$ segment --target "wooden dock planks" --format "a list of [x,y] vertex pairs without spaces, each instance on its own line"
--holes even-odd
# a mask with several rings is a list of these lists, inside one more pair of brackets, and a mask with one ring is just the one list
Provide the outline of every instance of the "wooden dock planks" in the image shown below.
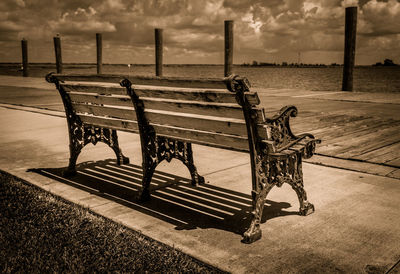
[[313,115],[307,114],[303,116],[300,113],[298,118],[293,120],[293,131],[298,134],[307,130],[318,138],[322,139],[322,143],[317,148],[317,153],[322,155],[362,161],[386,165],[400,168],[400,120],[369,115],[355,115],[351,113],[347,114],[329,111],[330,112],[320,112]]
[[367,118],[369,119],[355,120],[350,123],[337,125],[331,124],[327,121],[322,129],[311,132],[323,140],[322,144],[318,147],[317,152],[323,155],[332,156],[347,159],[352,159],[400,167],[400,121],[378,119],[376,118]]

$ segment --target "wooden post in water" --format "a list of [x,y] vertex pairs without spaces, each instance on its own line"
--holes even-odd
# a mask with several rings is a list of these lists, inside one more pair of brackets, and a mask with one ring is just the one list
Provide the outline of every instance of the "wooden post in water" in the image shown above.
[[233,53],[233,25],[234,21],[230,20],[226,20],[225,22],[224,20],[225,34],[225,45],[224,66],[224,76],[226,77],[232,74]]
[[102,72],[102,34],[100,33],[96,33],[96,39],[97,57],[97,74],[101,74]]
[[163,72],[162,73],[163,63],[163,30],[161,29],[155,29],[155,50],[156,72],[156,76],[162,76]]
[[355,50],[356,40],[357,18],[357,7],[347,7],[345,17],[345,37],[344,60],[343,76],[342,89],[344,91],[353,91],[353,72],[355,61]]
[[57,36],[53,38],[54,42],[55,54],[56,61],[56,65],[57,73],[63,73],[62,55],[61,52],[61,42],[60,37],[57,33]]
[[25,40],[24,37],[21,41],[22,55],[22,61],[23,77],[27,77],[29,76],[28,59],[28,49],[27,40]]

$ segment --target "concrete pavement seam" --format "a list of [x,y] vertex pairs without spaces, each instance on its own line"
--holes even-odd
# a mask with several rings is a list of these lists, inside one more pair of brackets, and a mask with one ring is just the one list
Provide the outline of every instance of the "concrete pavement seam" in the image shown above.
[[[24,111],[28,112],[35,113],[57,117],[65,118],[65,112],[57,111],[44,108],[28,106],[15,104],[4,103],[0,102],[0,107],[7,108],[5,109],[10,109]],[[37,110],[28,109],[26,108],[30,108],[39,109],[36,111]],[[54,113],[46,113],[42,111],[51,112],[56,112]]]

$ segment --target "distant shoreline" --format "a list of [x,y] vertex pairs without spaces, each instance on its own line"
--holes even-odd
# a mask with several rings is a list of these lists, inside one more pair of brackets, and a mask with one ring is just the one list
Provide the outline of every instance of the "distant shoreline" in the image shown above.
[[[256,68],[258,67],[289,68],[326,68],[343,67],[343,64],[333,64],[329,65],[323,64],[288,64],[284,65],[280,64],[265,64],[261,63],[256,65],[250,64],[233,64],[233,66],[238,67],[252,67]],[[199,67],[210,66],[223,67],[223,64],[164,64],[165,67],[194,67],[201,66]],[[63,66],[67,68],[91,68],[96,67],[96,63],[63,63]],[[29,63],[29,66],[36,67],[41,67],[45,68],[50,67],[55,67],[56,65],[55,63],[39,62]],[[0,67],[21,67],[21,62],[0,62]],[[361,68],[364,67],[388,67],[390,66],[363,65],[356,65],[355,67]],[[116,64],[103,63],[103,66],[121,66],[125,67],[129,64]],[[132,66],[146,66],[151,67],[156,65],[154,64],[130,64]],[[396,67],[395,65],[390,67]]]

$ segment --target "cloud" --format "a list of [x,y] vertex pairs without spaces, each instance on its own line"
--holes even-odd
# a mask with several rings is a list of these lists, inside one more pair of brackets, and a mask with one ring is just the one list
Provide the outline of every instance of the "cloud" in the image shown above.
[[0,24],[0,32],[14,32],[19,31],[23,29],[23,26],[17,24],[17,23],[11,21],[7,21],[1,21]]
[[115,26],[109,22],[105,21],[101,21],[100,18],[96,18],[96,10],[90,6],[88,9],[78,8],[73,13],[68,12],[64,13],[61,18],[57,21],[52,21],[51,23],[52,29],[56,32],[72,35],[81,35],[86,33],[101,32],[112,32],[116,31]]
[[[66,1],[44,0],[1,0],[0,5],[0,40],[10,47],[13,39],[15,44],[23,37],[35,41],[43,47],[51,46],[52,38],[58,32],[63,38],[63,49],[70,50],[71,61],[79,61],[84,59],[94,51],[94,32],[102,32],[105,51],[105,62],[126,62],[127,58],[135,62],[153,63],[154,51],[154,28],[163,28],[166,60],[184,63],[196,62],[207,63],[222,63],[223,59],[224,20],[234,20],[234,43],[235,49],[234,62],[238,63],[252,60],[267,61],[297,61],[297,52],[302,52],[306,62],[318,62],[313,56],[326,56],[326,62],[342,62],[343,43],[345,6],[358,5],[358,16],[357,61],[363,62],[372,56],[378,56],[377,51],[387,52],[398,52],[400,25],[400,2],[395,0],[268,0],[209,0],[205,1],[191,0],[72,0]],[[399,57],[400,53],[392,53],[392,60]]]
[[396,34],[400,34],[400,3],[395,0],[390,0],[387,2],[379,2],[375,0],[371,0],[363,6],[360,16],[360,33],[364,35],[378,36]]
[[358,6],[358,0],[344,0],[342,5],[345,7]]
[[5,10],[10,9],[21,8],[25,7],[25,3],[24,0],[2,0],[0,3],[0,10]]

